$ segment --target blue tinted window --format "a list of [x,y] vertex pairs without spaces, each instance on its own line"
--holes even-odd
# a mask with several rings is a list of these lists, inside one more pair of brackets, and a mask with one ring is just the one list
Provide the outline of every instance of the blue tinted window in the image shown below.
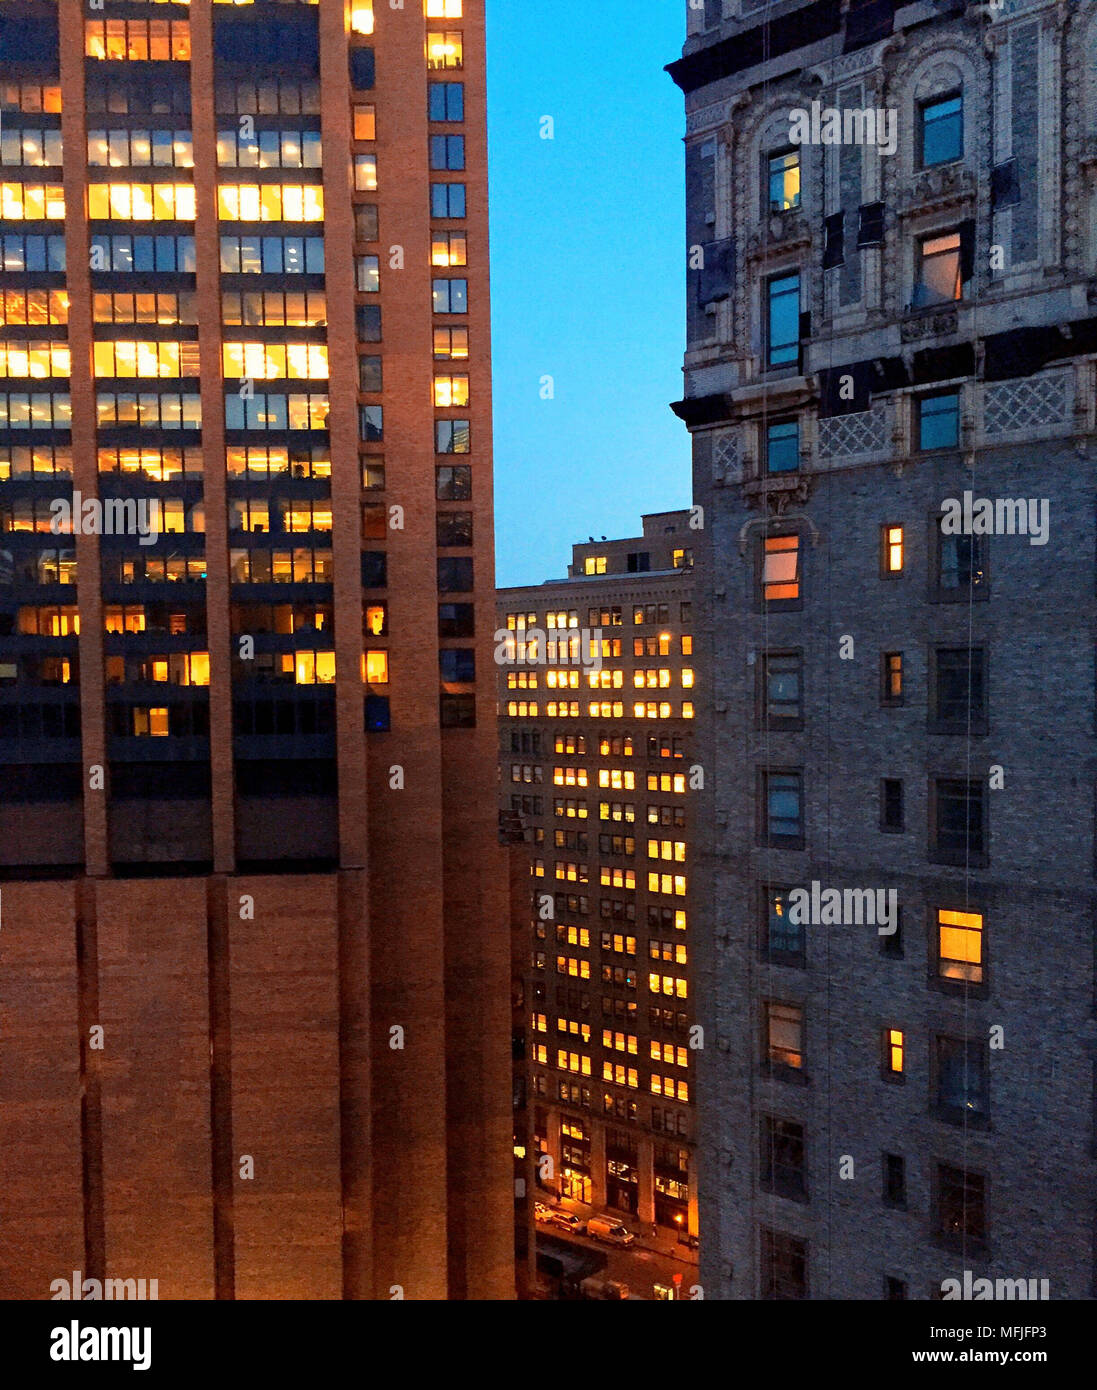
[[799,468],[799,435],[798,422],[794,420],[780,422],[769,425],[767,432],[767,472],[772,473],[795,471]]
[[795,363],[799,358],[800,278],[797,274],[772,278],[768,284],[767,347],[768,364],[772,366]]

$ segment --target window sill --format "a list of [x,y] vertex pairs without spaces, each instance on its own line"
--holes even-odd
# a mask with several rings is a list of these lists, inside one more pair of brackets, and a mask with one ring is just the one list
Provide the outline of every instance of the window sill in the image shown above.
[[927,855],[928,863],[961,869],[974,869],[983,870],[989,866],[989,857],[985,852],[941,850],[931,847]]
[[989,1132],[992,1127],[989,1115],[984,1112],[976,1112],[942,1104],[936,1104],[929,1107],[929,1115],[941,1122],[957,1128],[974,1129]]
[[958,721],[943,721],[932,719],[927,720],[926,733],[932,735],[986,737],[988,733],[988,723],[985,717],[972,720],[970,724]]

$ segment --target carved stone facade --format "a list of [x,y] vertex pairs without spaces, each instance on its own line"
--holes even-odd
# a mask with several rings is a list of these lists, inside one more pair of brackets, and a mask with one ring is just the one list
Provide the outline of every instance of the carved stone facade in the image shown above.
[[[928,5],[894,5],[889,32],[834,30],[826,7],[786,0],[764,7],[727,0],[694,13],[685,58],[670,70],[687,95],[687,146],[716,143],[715,237],[735,239],[729,295],[688,340],[685,400],[674,407],[695,434],[695,501],[706,515],[698,639],[706,688],[697,725],[708,776],[697,820],[706,904],[697,1017],[715,1040],[700,1063],[702,1281],[707,1297],[930,1298],[965,1267],[992,1277],[1046,1276],[1053,1298],[1093,1298],[1097,1176],[1094,1157],[1095,837],[1094,644],[1097,532],[1091,462],[1097,434],[1097,0],[1014,0],[943,16]],[[812,885],[896,890],[903,925],[899,944],[865,927],[807,926],[797,951],[774,950],[767,894]],[[800,205],[773,214],[766,193],[769,156],[790,147],[790,112],[813,106],[896,112],[896,152],[865,145],[800,145]],[[972,552],[961,588],[939,521],[947,502],[965,495],[1049,505],[1047,535],[990,534]],[[799,273],[800,358],[767,366],[767,280]],[[738,68],[733,40],[800,8],[809,46],[789,53],[768,45],[765,66]],[[966,982],[942,972],[941,911],[978,919],[981,960]],[[960,154],[923,168],[923,108],[962,94]],[[958,236],[957,298],[926,295],[922,239]],[[961,1117],[946,1101],[957,1048],[987,1084]],[[797,421],[800,467],[766,471],[770,426]],[[954,855],[946,801],[959,785],[979,816],[963,823],[964,861]],[[947,1196],[959,1172],[979,1212],[959,1237]],[[957,722],[947,674],[960,654],[970,681]],[[903,1034],[903,1071],[883,1073],[885,1031]],[[897,698],[883,682],[893,656],[903,669]],[[901,1194],[882,1192],[881,1172],[902,1173]],[[937,410],[948,414],[943,442],[931,425]],[[1008,1042],[990,1050],[996,1024]]]

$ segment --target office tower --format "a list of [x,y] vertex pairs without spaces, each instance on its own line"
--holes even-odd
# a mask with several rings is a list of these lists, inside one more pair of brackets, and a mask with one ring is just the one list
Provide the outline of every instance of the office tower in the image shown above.
[[[514,884],[514,924],[526,938],[515,955],[522,974],[515,980],[518,1113],[529,1126],[515,1141],[531,1155],[529,1191],[538,1200],[551,1193],[570,1199],[569,1211],[616,1212],[647,1236],[653,1224],[665,1238],[697,1236],[693,1083],[698,1042],[692,993],[691,798],[694,794],[693,548],[696,538],[688,511],[645,515],[642,537],[575,544],[567,578],[498,592],[501,808],[505,823],[524,828],[529,865],[525,893]],[[551,1176],[535,1174],[542,1154],[552,1159]]]
[[705,507],[708,574],[699,598],[699,743],[712,767],[699,813],[697,902],[708,904],[697,980],[717,1044],[700,1057],[702,1281],[711,1298],[933,1298],[956,1292],[946,1280],[1048,1278],[1051,1298],[1091,1297],[1094,1277],[1093,1023],[1094,985],[1093,658],[1095,353],[1097,349],[1097,222],[1094,217],[1097,7],[1022,0],[1003,5],[743,2],[692,9],[684,56],[668,69],[686,97],[689,270],[685,398],[674,407],[692,432],[696,501]]
[[493,588],[483,11],[477,0],[412,3],[65,3],[13,0],[0,6],[3,333],[0,450],[0,795],[3,1167],[5,1296],[45,1298],[56,1275],[158,1278],[160,1298],[505,1298],[513,1293],[506,910],[493,795]]

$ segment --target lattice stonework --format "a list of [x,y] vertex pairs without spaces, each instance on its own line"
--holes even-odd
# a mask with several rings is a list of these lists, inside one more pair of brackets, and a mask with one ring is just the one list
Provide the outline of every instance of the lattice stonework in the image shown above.
[[730,481],[739,481],[741,473],[741,458],[739,430],[726,430],[715,433],[713,444],[713,466],[714,476]]
[[871,410],[842,416],[827,417],[819,420],[819,459],[837,458],[841,459],[883,452],[886,446],[886,422],[884,408],[876,407]]
[[984,429],[988,436],[1064,422],[1068,419],[1069,404],[1067,372],[1040,377],[1014,380],[991,385],[986,388]]

